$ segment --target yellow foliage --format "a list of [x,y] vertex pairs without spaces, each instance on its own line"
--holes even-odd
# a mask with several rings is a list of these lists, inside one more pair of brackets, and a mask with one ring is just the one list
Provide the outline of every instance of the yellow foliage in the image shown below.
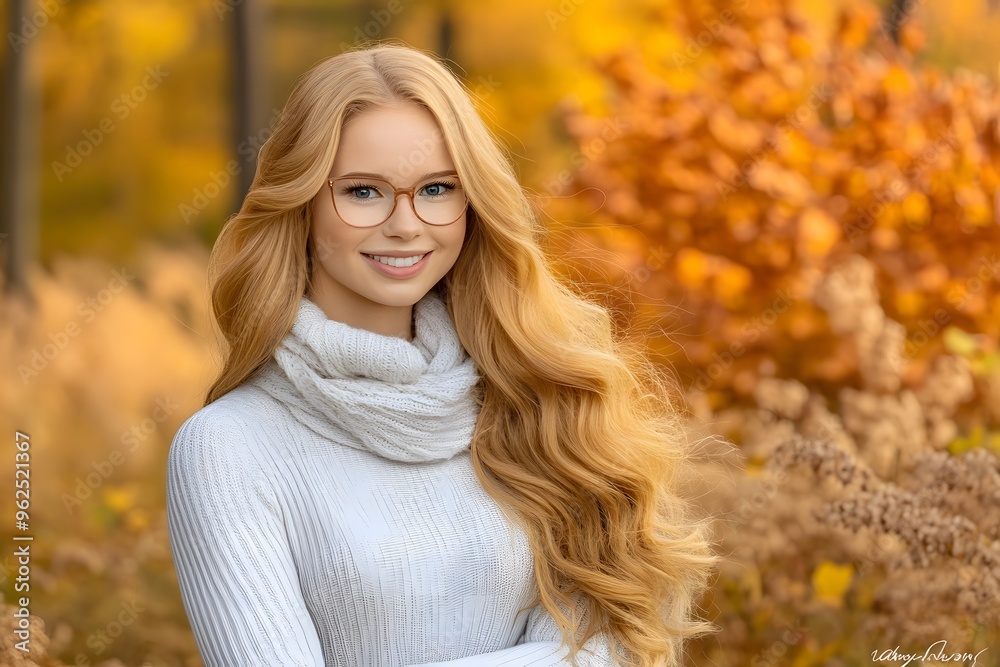
[[896,297],[896,307],[899,313],[908,316],[912,316],[917,314],[923,312],[924,299],[921,293],[917,292],[899,292]]
[[[714,72],[712,79],[694,77],[691,88],[659,95],[656,66],[673,55],[645,42],[640,59],[633,49],[613,54],[597,65],[612,93],[602,117],[582,111],[567,114],[570,128],[599,126],[603,117],[644,118],[628,127],[621,139],[623,150],[603,152],[576,178],[575,189],[606,187],[608,174],[631,182],[627,207],[616,204],[611,216],[632,225],[639,210],[655,244],[679,248],[655,285],[658,299],[681,304],[692,293],[703,307],[687,317],[696,329],[720,331],[715,323],[721,308],[738,321],[752,322],[771,307],[777,286],[800,282],[804,271],[822,272],[853,253],[875,261],[882,308],[912,336],[922,321],[943,311],[958,324],[1000,337],[1000,310],[988,306],[1000,291],[997,281],[972,282],[995,244],[996,191],[1000,181],[1000,153],[995,128],[1000,122],[1000,94],[991,83],[967,75],[945,83],[916,67],[906,53],[867,52],[879,34],[876,10],[863,4],[843,9],[830,44],[817,39],[786,5],[766,2],[752,12],[737,13],[724,38],[715,39],[678,72]],[[773,354],[759,346],[713,374],[714,387],[737,397],[754,384],[756,361],[774,359],[776,376],[827,381],[856,373],[857,358],[835,352],[823,316],[813,307],[776,320],[757,341],[796,346],[796,355]],[[715,354],[678,356],[710,362],[747,337],[742,332],[699,342],[714,347]],[[795,58],[795,36],[810,40],[828,59]],[[747,56],[755,40],[766,34],[774,45],[759,57]],[[939,349],[930,341],[914,347],[918,358]],[[747,273],[720,274],[726,263],[741,266]],[[583,146],[589,135],[571,129]],[[680,32],[696,29],[684,18]]]
[[886,90],[891,93],[907,93],[912,92],[915,88],[912,76],[909,72],[898,64],[893,64],[889,69],[883,82]]
[[911,229],[918,229],[926,225],[929,216],[930,208],[927,196],[920,192],[910,192],[903,201],[902,206],[903,219]]
[[102,499],[109,508],[119,513],[123,513],[134,505],[136,497],[134,490],[121,487],[112,487],[104,489]]
[[708,259],[704,254],[693,248],[683,248],[677,254],[677,278],[685,285],[691,287],[698,285],[704,282],[710,272]]
[[749,152],[758,147],[763,138],[763,134],[756,124],[745,120],[738,119],[731,108],[722,107],[711,113],[708,120],[709,128],[715,138],[724,146],[738,152]]
[[185,8],[167,0],[156,0],[139,3],[118,3],[113,14],[104,13],[106,19],[111,17],[120,24],[121,39],[128,44],[133,57],[138,61],[152,63],[168,60],[187,47],[196,33],[193,16]]
[[129,528],[135,532],[140,532],[146,530],[150,527],[150,514],[141,508],[134,508],[125,515],[126,522]]
[[812,579],[813,588],[818,599],[838,607],[843,604],[845,594],[850,586],[853,576],[853,567],[849,564],[843,565],[828,561],[822,561],[813,572]]
[[752,282],[752,274],[744,267],[728,261],[715,275],[715,289],[721,300],[728,306],[737,306],[740,300]]
[[747,596],[748,602],[755,603],[761,599],[763,592],[763,587],[760,573],[758,569],[753,567],[746,567],[742,573],[742,581],[743,589]]
[[834,219],[827,211],[813,207],[809,207],[803,212],[799,219],[799,250],[808,257],[813,258],[825,256],[836,244],[841,238],[841,228]]

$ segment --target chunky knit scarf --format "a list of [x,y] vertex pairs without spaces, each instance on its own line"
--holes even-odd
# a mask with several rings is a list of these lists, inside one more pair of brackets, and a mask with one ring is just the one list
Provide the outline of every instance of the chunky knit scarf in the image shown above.
[[475,363],[462,347],[442,297],[432,289],[414,305],[414,341],[379,334],[329,319],[316,303],[303,295],[293,327],[273,355],[256,383],[269,394],[286,405],[295,417],[322,437],[393,460],[412,462],[446,459],[469,447],[478,413],[473,389],[479,378]]

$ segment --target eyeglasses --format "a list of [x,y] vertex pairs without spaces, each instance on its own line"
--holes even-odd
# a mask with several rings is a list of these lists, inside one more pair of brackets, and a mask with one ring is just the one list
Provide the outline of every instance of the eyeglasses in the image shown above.
[[343,177],[327,180],[336,213],[349,226],[362,228],[378,226],[386,221],[395,210],[399,195],[407,195],[416,216],[425,223],[437,226],[448,225],[458,221],[467,210],[468,200],[455,172],[454,176],[448,175],[429,178],[412,188],[396,188],[385,179],[362,177]]

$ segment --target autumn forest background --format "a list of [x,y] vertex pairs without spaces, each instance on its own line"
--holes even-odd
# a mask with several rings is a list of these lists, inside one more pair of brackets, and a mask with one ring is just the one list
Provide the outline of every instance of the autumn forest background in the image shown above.
[[[692,427],[692,466],[685,490],[713,523],[724,561],[700,610],[722,630],[689,642],[687,664],[696,667],[902,664],[872,657],[880,650],[939,655],[922,663],[1000,665],[1000,7],[995,0],[897,0],[841,2],[814,0],[553,0],[549,2],[162,0],[8,0],[4,7],[0,311],[2,463],[0,507],[0,665],[174,667],[201,665],[180,599],[165,529],[164,466],[172,434],[200,405],[218,366],[204,273],[211,244],[247,189],[256,154],[296,78],[314,63],[361,40],[393,40],[438,53],[464,81],[485,119],[505,142],[549,232],[547,248],[567,280],[611,308],[624,333],[641,338],[676,378]],[[19,540],[31,534],[31,653],[13,649]],[[16,525],[15,454],[30,451],[31,499],[26,531]]]

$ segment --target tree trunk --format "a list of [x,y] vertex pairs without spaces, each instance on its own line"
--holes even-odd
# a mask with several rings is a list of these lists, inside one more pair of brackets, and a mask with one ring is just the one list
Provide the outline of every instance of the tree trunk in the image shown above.
[[442,9],[438,29],[438,54],[443,57],[447,58],[451,56],[451,52],[454,40],[454,24],[450,10],[446,2]]
[[899,45],[899,36],[902,25],[910,18],[909,14],[915,10],[917,0],[892,0],[887,12],[885,23],[887,28],[886,32],[895,44]]
[[[232,102],[234,139],[233,151],[238,153],[236,159],[240,161],[241,169],[237,178],[236,207],[237,211],[250,188],[256,169],[256,154],[266,135],[261,133],[269,127],[269,115],[265,112],[266,106],[268,73],[266,69],[266,60],[258,56],[264,52],[264,9],[258,0],[245,0],[235,5],[232,18],[233,44],[232,64],[233,68],[233,98]],[[251,146],[255,155],[247,160],[239,151],[241,146]]]
[[[21,294],[30,304],[34,303],[27,281],[27,269],[37,261],[38,232],[37,223],[38,188],[37,157],[38,144],[37,119],[39,113],[37,77],[32,56],[40,29],[24,22],[27,3],[23,0],[8,0],[8,45],[5,77],[6,81],[3,127],[3,169],[2,214],[0,218],[0,253],[4,266],[4,292]],[[30,31],[24,29],[25,24],[34,28]]]

